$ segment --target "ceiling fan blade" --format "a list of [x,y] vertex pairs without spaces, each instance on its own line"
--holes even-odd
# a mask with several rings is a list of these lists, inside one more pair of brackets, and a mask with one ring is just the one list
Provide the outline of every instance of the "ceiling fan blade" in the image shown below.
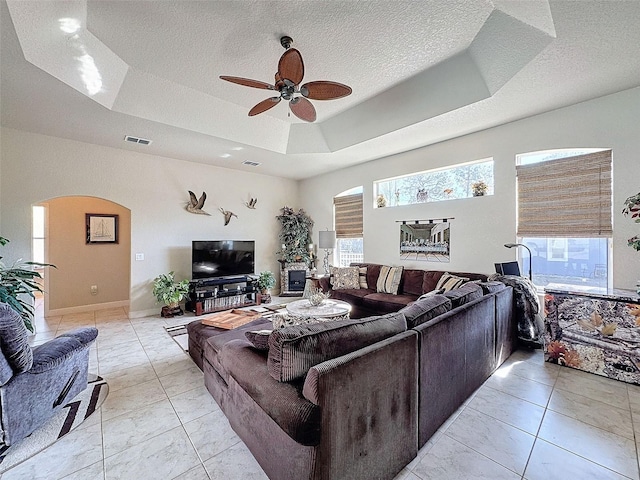
[[335,82],[327,81],[314,81],[301,86],[300,88],[300,92],[304,97],[317,100],[328,100],[335,99],[347,96],[351,94],[352,90],[349,86]]
[[278,66],[278,74],[282,80],[287,79],[291,81],[297,86],[302,81],[304,74],[304,66],[302,57],[299,51],[293,48],[289,48],[280,58]]
[[289,102],[291,111],[300,119],[309,122],[314,122],[316,119],[316,112],[314,106],[306,98],[300,97],[296,97]]
[[224,76],[219,76],[220,79],[241,85],[255,88],[264,89],[274,90],[275,87],[267,83],[255,80],[240,77]]
[[279,97],[272,97],[262,101],[256,105],[249,111],[248,116],[254,116],[264,112],[272,108],[280,102],[281,98]]

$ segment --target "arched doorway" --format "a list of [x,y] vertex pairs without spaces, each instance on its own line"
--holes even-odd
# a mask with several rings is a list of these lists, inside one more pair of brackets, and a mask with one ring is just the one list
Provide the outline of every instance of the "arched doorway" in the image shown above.
[[[44,316],[53,316],[116,307],[128,307],[130,294],[131,244],[131,211],[127,208],[105,199],[82,196],[66,196],[47,200],[37,205],[44,206],[45,231],[44,240],[44,262],[53,264],[57,268],[48,268],[44,274],[45,280],[44,284],[46,293],[44,301]],[[87,242],[87,225],[88,213],[106,218],[117,228],[106,242]]]

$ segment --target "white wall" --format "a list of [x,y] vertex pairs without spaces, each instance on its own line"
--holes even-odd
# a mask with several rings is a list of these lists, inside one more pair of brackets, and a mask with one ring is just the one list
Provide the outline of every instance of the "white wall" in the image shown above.
[[[515,154],[558,148],[581,147],[604,147],[613,149],[614,218],[613,265],[614,287],[633,289],[640,276],[640,253],[627,246],[627,239],[640,233],[640,227],[620,214],[624,200],[640,190],[640,87],[626,91],[415,150],[301,181],[299,187],[302,206],[315,221],[314,241],[317,241],[317,231],[332,226],[332,196],[355,186],[364,185],[364,229],[365,261],[439,270],[493,272],[493,262],[515,260],[516,250],[506,250],[502,244],[516,240],[516,212]],[[390,208],[373,209],[373,181],[389,177],[480,159],[493,156],[495,164],[495,195]],[[396,220],[432,219],[454,217],[451,228],[451,262],[446,264],[400,260],[398,253],[399,229]]]
[[[131,316],[157,313],[160,307],[151,294],[151,281],[157,274],[174,270],[178,279],[191,277],[191,241],[197,239],[256,239],[256,271],[269,269],[277,273],[279,266],[275,254],[278,249],[279,225],[275,217],[283,205],[295,206],[297,202],[297,183],[291,180],[209,166],[51,137],[10,129],[2,129],[0,196],[0,234],[12,241],[3,251],[5,259],[30,258],[31,206],[51,198],[70,195],[95,196],[113,201],[131,210]],[[204,208],[212,216],[196,215],[186,212],[184,208],[188,199],[188,190],[194,191],[198,197],[205,190],[208,197]],[[240,218],[233,218],[228,226],[224,226],[223,217],[217,207],[233,211]],[[243,205],[250,195],[259,199],[257,209],[252,211]],[[136,252],[145,253],[145,261],[135,261]]]

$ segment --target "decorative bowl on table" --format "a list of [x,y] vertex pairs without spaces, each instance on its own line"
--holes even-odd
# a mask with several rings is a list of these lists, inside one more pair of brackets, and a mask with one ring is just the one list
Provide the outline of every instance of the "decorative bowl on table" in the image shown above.
[[328,297],[329,296],[319,291],[310,295],[309,299],[309,303],[313,306],[316,307],[322,305],[322,304]]

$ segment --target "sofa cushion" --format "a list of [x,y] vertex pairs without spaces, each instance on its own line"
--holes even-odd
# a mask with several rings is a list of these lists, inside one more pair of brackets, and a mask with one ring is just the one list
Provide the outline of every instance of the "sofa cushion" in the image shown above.
[[347,267],[343,268],[335,267],[331,267],[331,282],[333,290],[348,289],[360,289],[359,272],[359,267]]
[[452,309],[452,302],[444,295],[437,294],[432,296],[419,299],[401,309],[399,313],[403,313],[407,322],[407,327],[412,328],[428,321]]
[[436,289],[436,286],[439,280],[445,272],[439,271],[423,271],[423,278],[422,293],[430,292]]
[[359,269],[359,284],[361,289],[368,289],[367,274],[367,268],[368,267],[364,266],[362,267],[358,267]]
[[425,293],[421,295],[418,299],[419,300],[426,298],[431,297],[435,295],[443,294],[444,293],[444,289],[435,289],[433,290]]
[[[235,381],[267,415],[271,419],[291,438],[298,443],[309,446],[317,445],[320,440],[320,408],[304,398],[302,394],[302,385],[301,381],[288,383],[277,381],[267,374],[267,364],[264,353],[251,348],[246,340],[233,340],[224,345],[220,354],[222,364],[232,378],[230,382]],[[242,421],[261,423],[262,418],[247,418]],[[236,405],[238,410],[242,410],[242,406]]]
[[381,267],[381,268],[377,283],[377,293],[386,293],[396,295],[398,292],[401,279],[402,279],[403,267],[393,267],[385,265]]
[[453,289],[444,293],[445,296],[451,300],[452,308],[455,308],[483,296],[482,288],[477,283],[465,283],[461,287]]
[[406,322],[402,313],[394,313],[393,314],[357,320],[353,319],[288,327],[274,331],[269,337],[269,351],[267,364],[269,373],[274,379],[283,382],[287,382],[304,377],[311,367],[324,361],[344,355],[389,337],[406,330]]
[[12,369],[15,374],[26,372],[32,367],[33,359],[33,355],[32,350],[28,343],[28,332],[21,316],[7,304],[0,304],[0,346],[1,350]]
[[484,294],[488,294],[497,292],[505,289],[507,287],[504,283],[496,281],[488,281],[486,282],[480,282],[479,284],[482,289]]
[[401,292],[405,294],[420,296],[423,292],[422,288],[423,284],[424,270],[409,269],[405,269],[402,276],[401,288]]
[[394,295],[382,293],[373,293],[364,297],[363,302],[363,306],[370,310],[377,312],[384,313],[396,312],[413,301],[417,300],[417,297],[413,295]]
[[269,337],[272,331],[271,329],[266,330],[253,330],[245,332],[245,336],[252,346],[258,350],[267,351],[269,347],[268,342]]
[[357,263],[351,263],[350,266],[366,267],[367,269],[366,273],[367,283],[369,289],[375,289],[377,284],[377,280],[379,276],[381,265],[379,264]]
[[355,289],[333,290],[331,292],[330,298],[334,300],[340,300],[345,301],[353,306],[354,305],[363,305],[363,298],[370,294],[375,293],[375,290],[369,289],[361,289]]
[[445,272],[438,281],[435,288],[438,289],[444,289],[445,292],[459,287],[465,282],[470,280],[466,277],[461,277]]

